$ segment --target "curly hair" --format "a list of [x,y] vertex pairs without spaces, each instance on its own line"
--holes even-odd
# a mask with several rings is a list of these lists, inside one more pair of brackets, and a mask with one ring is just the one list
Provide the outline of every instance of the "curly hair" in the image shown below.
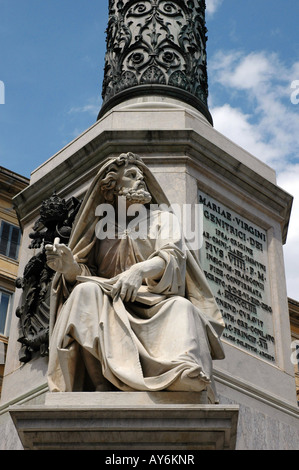
[[101,182],[100,187],[105,199],[110,202],[114,202],[115,193],[115,189],[117,184],[118,174],[120,167],[123,166],[127,167],[129,165],[133,164],[137,165],[142,162],[141,158],[137,155],[130,152],[128,153],[123,153],[111,163],[107,169],[106,173]]

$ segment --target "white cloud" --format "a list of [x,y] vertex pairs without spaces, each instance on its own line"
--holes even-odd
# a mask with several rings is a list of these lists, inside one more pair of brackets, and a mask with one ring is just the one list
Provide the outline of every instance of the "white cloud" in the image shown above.
[[288,235],[287,243],[284,249],[288,291],[288,295],[298,300],[299,272],[298,268],[299,250],[299,217],[295,214],[299,214],[299,141],[298,137],[299,123],[299,104],[296,106],[291,103],[291,81],[299,79],[299,63],[295,63],[289,67],[282,63],[277,54],[267,54],[263,51],[245,54],[240,51],[231,51],[227,53],[219,52],[211,59],[209,69],[210,81],[219,92],[219,87],[227,93],[228,97],[225,101],[232,103],[237,99],[238,105],[219,103],[212,92],[213,107],[211,109],[215,128],[236,143],[275,169],[277,173],[278,183],[284,190],[294,196],[294,201]]
[[68,112],[68,114],[87,113],[94,115],[95,114],[99,112],[99,105],[91,104],[90,105],[86,105],[79,107],[72,107]]
[[[285,169],[285,170],[280,172],[278,176],[278,185],[284,188],[289,194],[293,195],[294,199],[293,206],[293,214],[299,214],[299,163],[294,164],[289,164]],[[299,217],[291,217],[290,225],[288,233],[288,242],[298,242],[299,226]],[[299,250],[299,243],[298,248]],[[299,269],[298,274],[299,276]]]
[[263,141],[263,135],[258,127],[250,123],[251,115],[245,113],[240,109],[234,108],[228,104],[211,109],[215,128],[231,140],[257,157],[263,155],[263,161],[271,160],[273,156],[273,149],[268,144]]
[[227,54],[220,52],[213,58],[213,61],[210,65],[210,69],[216,73],[219,82],[241,90],[254,90],[262,84],[269,81],[277,72],[279,65],[278,57],[274,53],[270,57],[262,52],[249,54],[244,56],[240,51],[235,51]]
[[299,253],[299,216],[298,218],[299,210],[299,163],[288,165],[278,176],[278,184],[285,190],[294,197],[292,212],[288,233],[287,243],[284,247],[284,254],[286,269],[288,296],[298,301],[299,297],[298,286],[299,288],[299,271],[298,267]]
[[[274,166],[277,171],[283,169],[286,162],[292,157],[297,157],[299,150],[299,141],[297,136],[299,127],[299,108],[291,104],[291,84],[295,69],[299,70],[297,62],[290,69],[281,63],[277,55],[260,52],[244,55],[239,51],[224,54],[219,52],[210,62],[210,78],[212,83],[219,84],[229,92],[232,100],[237,96],[244,106],[251,110],[244,112],[239,105],[237,109],[226,105],[217,106],[213,112],[215,127],[229,137],[267,163]],[[228,113],[230,118],[234,115],[238,122],[227,120],[226,113]]]
[[[68,115],[76,115],[76,119],[80,114],[83,115],[88,115],[92,116],[97,115],[100,109],[101,105],[101,97],[98,95],[89,98],[85,100],[84,101],[81,106],[71,107],[67,112]],[[81,102],[83,101],[81,98]]]
[[206,0],[206,12],[211,15],[215,13],[215,11],[219,8],[223,1],[224,0]]

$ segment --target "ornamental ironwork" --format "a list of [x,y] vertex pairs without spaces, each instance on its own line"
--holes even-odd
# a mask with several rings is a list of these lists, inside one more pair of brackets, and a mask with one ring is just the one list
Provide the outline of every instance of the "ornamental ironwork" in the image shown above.
[[109,18],[107,32],[107,44],[102,95],[103,99],[103,105],[99,117],[116,104],[126,98],[143,94],[163,94],[175,97],[191,104],[205,114],[211,120],[207,107],[208,89],[207,71],[205,9],[205,0],[109,0]]
[[29,235],[31,239],[30,249],[37,250],[37,254],[32,257],[24,268],[23,276],[16,280],[16,287],[22,290],[21,302],[19,306],[16,310],[16,314],[19,319],[19,337],[18,341],[22,346],[19,356],[20,362],[25,363],[29,362],[32,358],[34,353],[43,357],[48,355],[49,331],[50,303],[50,293],[52,280],[54,273],[48,266],[46,262],[45,245],[53,243],[55,238],[59,237],[62,243],[68,244],[73,222],[81,203],[75,198],[71,198],[67,201],[59,197],[54,193],[51,197],[42,202],[40,212],[40,216],[33,228],[33,232]]

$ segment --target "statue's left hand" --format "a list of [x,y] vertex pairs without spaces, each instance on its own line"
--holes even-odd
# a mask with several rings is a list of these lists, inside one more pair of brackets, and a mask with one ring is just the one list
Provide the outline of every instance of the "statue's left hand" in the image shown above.
[[130,301],[133,302],[136,300],[137,293],[142,283],[143,279],[143,274],[141,270],[137,264],[126,271],[122,273],[115,278],[114,278],[109,281],[115,281],[112,288],[111,294],[114,299],[118,294],[122,300],[128,302]]

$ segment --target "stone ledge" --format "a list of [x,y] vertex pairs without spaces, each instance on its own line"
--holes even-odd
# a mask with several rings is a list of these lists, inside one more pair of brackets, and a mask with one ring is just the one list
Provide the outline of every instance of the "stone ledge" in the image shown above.
[[[194,403],[194,394],[169,392],[151,393],[137,392],[123,393],[98,393],[47,394],[44,405],[32,406],[23,405],[10,407],[9,411],[25,450],[190,450],[235,450],[239,407],[235,405],[206,405]],[[186,403],[190,394],[193,403]],[[129,403],[127,402],[125,394],[130,396]],[[165,397],[161,400],[163,393]]]

